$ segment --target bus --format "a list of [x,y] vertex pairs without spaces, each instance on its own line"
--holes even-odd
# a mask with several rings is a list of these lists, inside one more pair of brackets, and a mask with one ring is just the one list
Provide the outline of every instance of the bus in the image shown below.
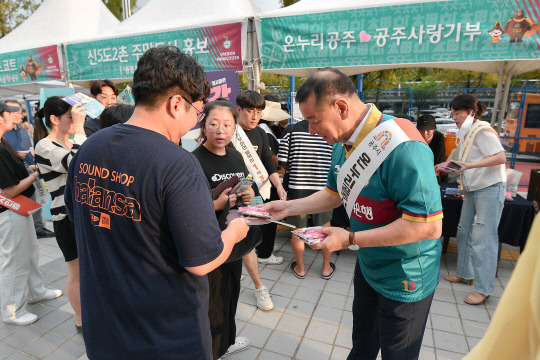
[[[520,112],[522,113],[521,128],[520,126],[519,137],[532,138],[539,138],[537,139],[520,139],[519,144],[518,153],[533,153],[540,154],[540,94],[525,94],[525,99],[522,99],[522,93],[520,92],[510,98],[504,131],[504,136],[515,137],[517,133]],[[508,139],[508,144],[513,146],[515,139]]]

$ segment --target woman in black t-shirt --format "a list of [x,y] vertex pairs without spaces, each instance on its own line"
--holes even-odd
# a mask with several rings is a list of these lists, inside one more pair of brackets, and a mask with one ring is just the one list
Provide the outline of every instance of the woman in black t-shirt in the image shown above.
[[[218,100],[206,105],[204,109],[205,117],[201,125],[202,144],[192,154],[198,159],[211,187],[215,188],[220,184],[236,175],[241,179],[249,175],[244,163],[241,154],[229,145],[234,133],[237,117],[236,110],[232,104],[226,101]],[[242,270],[242,258],[235,260],[227,262],[208,274],[210,296],[209,307],[209,315],[212,337],[214,359],[247,349],[249,345],[248,339],[244,337],[236,337],[235,315],[240,291],[240,278]],[[251,188],[244,192],[237,195],[229,195],[231,188],[224,190],[214,203],[217,219],[228,214],[228,209],[234,207],[238,197],[243,204],[248,205],[252,203],[254,198],[254,192]],[[247,237],[260,238],[260,233],[258,227],[251,227]]]
[[[26,303],[39,301],[43,299],[57,297],[63,293],[59,290],[50,290],[44,287],[42,275],[38,267],[39,251],[32,217],[23,215],[0,205],[0,250],[5,259],[4,265],[2,269],[0,289],[1,309],[3,322],[25,325],[35,322],[39,316],[26,311]],[[30,175],[23,161],[18,158],[13,150],[2,137],[0,145],[0,188],[4,194],[10,197],[14,197],[20,194],[28,198],[32,196],[34,192],[33,182],[39,177],[35,167]],[[16,111],[0,100],[0,137],[12,129],[12,120],[10,111]]]

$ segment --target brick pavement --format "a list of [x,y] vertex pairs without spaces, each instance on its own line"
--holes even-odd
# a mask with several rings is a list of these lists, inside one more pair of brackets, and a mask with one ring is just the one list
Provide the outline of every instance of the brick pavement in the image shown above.
[[[308,276],[302,280],[296,278],[289,269],[293,254],[283,231],[278,231],[276,242],[277,254],[285,258],[284,264],[260,266],[261,279],[270,290],[275,306],[272,311],[264,312],[256,308],[252,282],[247,274],[243,282],[237,314],[238,334],[250,338],[252,346],[246,351],[229,356],[228,360],[306,359],[311,360],[345,359],[351,347],[352,319],[352,280],[355,258],[355,254],[347,249],[331,256],[336,265],[336,273],[330,281],[321,280],[322,254],[307,248],[304,256]],[[457,255],[449,253],[443,256],[441,263],[441,280],[435,294],[424,338],[420,359],[460,359],[478,342],[485,332],[515,265],[515,261],[502,260],[499,265],[495,294],[488,299],[484,305],[472,306],[464,304],[464,299],[473,289],[464,284],[452,284],[443,280],[443,276],[455,272]],[[31,305],[28,309],[41,317],[36,323],[26,326],[11,325],[0,322],[0,359],[48,359],[59,360],[86,359],[83,337],[75,331],[73,312],[65,295],[59,298]],[[65,290],[67,269],[54,238],[40,240],[40,264],[47,286]]]

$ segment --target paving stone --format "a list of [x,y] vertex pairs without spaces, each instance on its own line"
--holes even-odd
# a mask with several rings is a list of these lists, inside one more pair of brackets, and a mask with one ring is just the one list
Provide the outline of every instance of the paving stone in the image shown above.
[[36,315],[40,318],[44,317],[45,316],[54,310],[56,309],[53,307],[48,306],[41,303],[35,303],[28,307],[28,311]]
[[75,313],[70,303],[68,302],[57,309],[68,313],[72,315],[75,315]]
[[436,314],[431,314],[432,326],[434,330],[439,330],[451,333],[460,334],[464,334],[461,322],[459,318],[450,317]]
[[[27,360],[32,359],[30,360],[35,360],[36,358],[22,352],[18,351],[16,352],[7,358],[5,359],[12,360]],[[61,360],[63,359],[58,359]]]
[[256,307],[256,299],[254,295],[254,290],[250,289],[247,289],[242,292],[241,293],[239,297],[239,302],[246,304],[251,305]]
[[8,357],[17,351],[16,349],[6,344],[2,343],[0,343],[0,359],[4,359]]
[[239,332],[239,336],[243,336],[249,339],[251,345],[259,348],[263,348],[272,332],[272,330],[268,328],[257,325],[247,323],[241,332]]
[[251,318],[257,309],[249,305],[242,302],[239,302],[237,308],[236,314],[236,318],[240,319],[240,320],[248,322]]
[[448,290],[443,289],[439,289],[437,288],[434,295],[433,299],[436,300],[453,303],[456,303],[453,292]]
[[418,360],[436,360],[435,349],[430,347],[422,346],[420,352]]
[[439,356],[438,351],[441,350],[445,350],[453,352],[457,352],[461,354],[465,354],[468,353],[469,349],[464,335],[462,335],[440,331],[438,330],[433,330],[434,339],[435,347],[437,350],[437,357]]
[[343,313],[341,322],[341,326],[345,326],[351,328],[353,327],[353,316],[351,311],[346,311],[346,309]]
[[288,356],[292,358],[300,342],[300,337],[278,331],[274,331],[270,337],[264,349],[284,355]]
[[472,320],[486,323],[490,323],[490,318],[488,313],[484,306],[480,305],[476,306],[464,304],[465,305],[458,305],[459,312],[462,319]]
[[[29,354],[40,359],[46,356],[66,341],[64,338],[55,335],[50,333],[45,333],[42,337],[22,348],[24,352]],[[84,351],[78,355],[79,357]]]
[[496,309],[498,306],[501,299],[501,297],[499,297],[491,296],[491,297],[485,300],[484,304],[487,309]]
[[19,349],[41,337],[45,332],[43,329],[38,328],[34,326],[26,326],[19,331],[9,336],[3,340],[3,342],[16,348]]
[[23,328],[22,327],[18,325],[5,323],[2,321],[0,321],[0,339],[3,339],[18,331],[19,331]]
[[84,354],[86,351],[85,346],[72,341],[67,341],[60,345],[60,348],[75,358],[77,358]]
[[289,360],[292,358],[287,356],[286,356],[272,352],[265,350],[263,350],[260,354],[258,358],[258,360]]
[[50,330],[56,327],[67,320],[72,317],[72,315],[63,311],[59,310],[53,310],[53,311],[41,318],[34,324],[43,329]]
[[272,295],[271,298],[274,305],[273,311],[277,311],[284,312],[286,309],[291,300],[291,298],[278,295]]
[[303,279],[299,279],[289,270],[290,271],[285,270],[285,272],[283,272],[281,277],[279,280],[280,282],[296,286],[298,286],[302,284]]
[[481,338],[467,336],[466,338],[470,349],[472,350],[481,340]]
[[305,301],[313,303],[317,303],[321,295],[321,291],[319,290],[309,288],[301,286],[300,286],[296,292],[293,297],[296,299]]
[[347,295],[350,287],[350,283],[348,284],[330,280],[326,286],[324,290],[327,292],[334,293],[342,295]]
[[315,320],[311,320],[307,328],[304,336],[307,338],[326,343],[333,344],[336,333],[337,335],[338,326],[334,324],[331,324]]
[[276,330],[277,330],[299,336],[303,336],[306,328],[310,320],[309,318],[289,314],[285,313],[281,318],[277,326],[276,325]]
[[322,305],[318,305],[315,310],[314,315],[313,313],[312,319],[318,320],[330,323],[339,325],[343,314],[343,310],[330,307]]
[[436,352],[437,360],[462,360],[463,358],[463,354],[454,352],[437,349]]
[[335,340],[335,345],[338,345],[349,349],[352,348],[352,329],[344,326],[340,326],[337,333]]
[[345,307],[345,310],[352,311],[353,304],[354,298],[353,296],[348,296],[347,299]]
[[315,306],[315,304],[295,299],[292,299],[287,308],[285,312],[285,313],[307,317],[311,317],[313,313]]
[[76,334],[77,330],[75,326],[75,321],[71,322],[72,321],[66,321],[50,330],[52,334],[53,333],[62,336],[66,338],[70,338]]
[[275,284],[271,291],[271,294],[281,295],[282,296],[292,298],[295,293],[297,289],[297,287],[292,285],[282,283],[279,283]]
[[326,285],[327,281],[319,277],[314,277],[312,276],[308,273],[305,279],[304,278],[301,285],[308,288],[317,290],[322,291]]
[[422,342],[422,346],[433,347],[434,347],[433,334],[433,333],[432,329],[426,329],[424,333],[423,339]]
[[349,348],[345,348],[338,346],[334,346],[332,352],[330,359],[331,360],[342,360],[347,358],[349,354],[351,349]]
[[438,300],[433,300],[431,306],[430,311],[431,312],[429,313],[449,316],[458,318],[457,317],[459,316],[458,310],[456,304],[446,302]]
[[296,355],[295,359],[300,360],[328,360],[332,351],[332,345],[326,344],[321,342],[308,339],[303,339],[303,340]]
[[225,358],[228,360],[251,360],[256,359],[261,351],[261,349],[256,347],[250,346],[249,348],[245,350],[231,355]]
[[282,273],[281,271],[273,269],[266,267],[265,269],[260,272],[260,275],[261,279],[267,279],[275,281],[277,280],[281,277]]
[[331,281],[341,282],[347,284],[351,284],[353,279],[353,274],[349,272],[345,271],[342,271],[342,269],[338,269],[336,265],[336,271],[331,279]]
[[249,323],[261,326],[272,329],[274,329],[279,321],[279,320],[284,313],[272,310],[268,311],[257,310],[254,314],[249,321]]
[[319,301],[319,304],[340,309],[344,309],[345,307],[347,296],[326,292],[327,291],[323,292]]
[[498,278],[503,287],[506,289],[506,287],[507,287],[510,280],[510,278],[508,277],[498,276]]

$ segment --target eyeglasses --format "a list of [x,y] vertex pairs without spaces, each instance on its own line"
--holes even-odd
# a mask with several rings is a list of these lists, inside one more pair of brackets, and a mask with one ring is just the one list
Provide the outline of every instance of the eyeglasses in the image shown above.
[[197,114],[197,124],[201,122],[204,118],[205,117],[205,113],[201,111],[200,111],[187,99],[184,96],[180,95],[184,100],[196,110]]
[[235,127],[235,126],[227,124],[226,124],[219,126],[216,124],[206,124],[206,128],[207,132],[214,133],[215,133],[219,130],[218,129],[224,134],[228,134],[234,131]]

